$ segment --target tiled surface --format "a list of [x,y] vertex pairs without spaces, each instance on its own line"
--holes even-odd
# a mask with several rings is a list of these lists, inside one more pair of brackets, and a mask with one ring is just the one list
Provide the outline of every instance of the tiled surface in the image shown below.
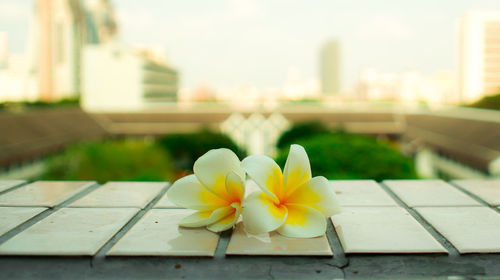
[[490,252],[500,253],[500,214],[488,207],[417,207],[416,210],[435,228],[453,244],[457,248],[460,253],[483,253]]
[[167,186],[168,183],[164,182],[108,182],[70,205],[70,207],[135,207],[144,208],[151,200],[155,198],[162,189]]
[[48,209],[43,207],[0,207],[0,236],[11,230],[21,224],[33,217]]
[[219,235],[211,232],[204,228],[180,228],[177,223],[184,217],[193,212],[185,209],[153,209],[143,216],[140,221],[129,230],[107,254],[110,256],[213,256],[215,252],[219,239]]
[[337,195],[337,198],[341,206],[397,206],[397,204],[374,180],[336,180],[329,182]]
[[26,182],[23,180],[0,180],[0,192],[5,191],[21,184]]
[[387,185],[390,189],[410,207],[425,206],[470,206],[479,205],[481,204],[466,194],[441,180],[386,180],[382,182]]
[[331,217],[345,252],[348,253],[446,253],[447,251],[404,209],[399,207],[343,207],[341,213]]
[[328,241],[325,235],[315,238],[298,239],[294,238],[289,238],[282,236],[277,233],[273,232],[268,235],[254,236],[247,234],[243,227],[243,223],[238,223],[232,235],[226,251],[226,255],[280,255],[299,256],[331,256],[333,255]]
[[[93,255],[123,227],[140,209],[144,207],[166,187],[168,183],[128,182],[111,182],[82,197],[71,205],[76,207],[63,208],[43,219],[36,216],[48,208],[56,206],[91,186],[94,182],[38,182],[10,190],[0,195],[0,235],[4,235],[0,248],[0,255]],[[444,253],[448,252],[431,234],[402,207],[398,206],[382,187],[372,180],[331,181],[332,187],[336,192],[343,212],[331,218],[346,254],[365,253]],[[460,253],[500,253],[500,214],[496,209],[483,206],[464,192],[439,180],[390,180],[383,182],[404,201],[420,213],[422,217],[456,247]],[[178,221],[192,210],[178,209],[164,195],[156,205],[123,235],[106,255],[113,256],[214,256],[220,236],[203,228],[189,229],[177,227]],[[275,233],[257,236],[246,233],[240,222],[231,235],[225,254],[230,255],[271,255],[332,256],[332,250],[326,236],[312,239],[297,239],[287,238]],[[497,180],[456,180],[455,184],[459,185],[490,203],[497,206]],[[37,222],[8,240],[4,234],[21,224],[30,219]],[[247,181],[247,194],[261,189],[252,181]]]
[[84,181],[39,181],[26,185],[1,195],[0,196],[0,206],[42,206],[53,207],[58,205],[80,192],[94,184],[94,182]]
[[93,255],[117,232],[138,212],[139,208],[64,208],[42,220],[0,245],[0,255]]
[[155,208],[184,208],[179,206],[178,206],[170,201],[168,198],[167,193],[165,193],[162,198],[158,201],[154,207]]
[[467,180],[457,180],[451,181],[455,184],[459,186],[476,195],[491,205],[500,205],[500,180],[486,180],[482,179],[480,180],[471,179]]

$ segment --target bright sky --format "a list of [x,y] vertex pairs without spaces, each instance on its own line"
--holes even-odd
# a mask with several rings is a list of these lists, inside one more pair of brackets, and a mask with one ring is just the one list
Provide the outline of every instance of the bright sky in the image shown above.
[[[153,44],[163,46],[170,62],[182,72],[182,86],[192,87],[202,82],[217,87],[222,87],[249,84],[261,87],[282,87],[290,69],[298,69],[302,77],[309,79],[318,77],[318,57],[320,46],[330,38],[338,38],[342,45],[342,75],[343,87],[351,85],[357,78],[362,69],[371,68],[391,72],[414,70],[428,75],[443,70],[455,71],[456,55],[457,19],[465,12],[471,10],[500,10],[500,0],[265,0],[184,0],[180,1],[166,0],[113,0],[120,22],[121,41],[129,45]],[[0,30],[9,32],[11,52],[23,52],[27,37],[29,17],[33,8],[33,0],[0,0]]]

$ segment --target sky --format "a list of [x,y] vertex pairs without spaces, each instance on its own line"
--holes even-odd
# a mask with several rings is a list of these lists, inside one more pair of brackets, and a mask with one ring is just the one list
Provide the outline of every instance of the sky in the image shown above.
[[[342,88],[347,88],[357,81],[361,70],[369,68],[385,72],[416,71],[428,76],[441,71],[456,71],[457,55],[458,18],[468,11],[500,10],[500,0],[273,0],[113,0],[119,22],[120,40],[126,45],[156,45],[164,48],[169,62],[180,70],[182,87],[195,87],[202,84],[218,88],[252,85],[262,88],[281,88],[292,68],[305,79],[317,79],[319,75],[319,53],[322,45],[332,39],[339,40],[341,47],[341,74]],[[8,31],[11,53],[24,52],[34,0],[0,0],[0,31]]]

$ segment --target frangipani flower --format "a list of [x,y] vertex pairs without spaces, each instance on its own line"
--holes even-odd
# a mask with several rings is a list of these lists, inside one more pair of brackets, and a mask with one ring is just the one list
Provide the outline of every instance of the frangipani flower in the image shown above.
[[321,236],[326,230],[326,218],[340,212],[340,208],[335,195],[326,178],[320,176],[311,178],[311,170],[308,157],[303,147],[299,145],[292,145],[287,159],[283,173],[278,165],[271,158],[261,155],[249,156],[242,161],[242,167],[247,173],[261,188],[262,192],[254,192],[244,200],[242,213],[244,226],[249,233],[258,234],[275,230],[284,236],[305,238]]
[[244,185],[243,181],[245,173],[237,156],[229,149],[222,148],[220,149],[211,150],[199,158],[194,164],[194,174],[186,176],[176,181],[166,193],[170,201],[180,206],[198,211],[182,219],[179,225],[186,227],[199,227],[206,226],[210,231],[217,232],[223,231],[232,227],[236,222],[241,212],[241,204],[244,194]]

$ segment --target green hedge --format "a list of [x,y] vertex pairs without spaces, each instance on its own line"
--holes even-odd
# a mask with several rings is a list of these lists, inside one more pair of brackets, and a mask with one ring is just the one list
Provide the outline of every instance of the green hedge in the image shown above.
[[288,148],[291,144],[295,143],[299,140],[304,138],[308,138],[317,135],[327,134],[331,132],[323,123],[316,121],[310,121],[304,122],[294,124],[291,128],[285,131],[279,138],[276,145],[278,149]]
[[[378,181],[386,179],[408,179],[417,177],[412,159],[408,158],[392,147],[385,143],[379,143],[376,139],[365,136],[345,133],[335,133],[331,134],[319,135],[299,140],[295,143],[302,145],[306,150],[308,154],[314,176],[321,175],[331,179],[374,179]],[[280,149],[276,160],[283,169],[289,148]]]
[[164,148],[172,157],[174,160],[173,164],[178,177],[185,175],[186,172],[191,172],[194,162],[201,156],[212,149],[223,148],[228,148],[237,154],[240,160],[247,156],[246,151],[237,146],[227,135],[210,131],[211,130],[203,130],[201,131],[192,133],[174,134],[167,135],[158,140],[158,144]]
[[168,154],[154,143],[140,140],[116,140],[114,141],[108,141],[75,145],[67,149],[61,154],[51,157],[46,161],[45,168],[42,178],[50,180],[95,180],[102,183],[112,180],[151,181],[160,181],[173,179],[172,168],[172,162]]
[[486,96],[476,102],[473,103],[467,106],[483,109],[498,110],[500,110],[500,94],[498,94],[494,95]]

